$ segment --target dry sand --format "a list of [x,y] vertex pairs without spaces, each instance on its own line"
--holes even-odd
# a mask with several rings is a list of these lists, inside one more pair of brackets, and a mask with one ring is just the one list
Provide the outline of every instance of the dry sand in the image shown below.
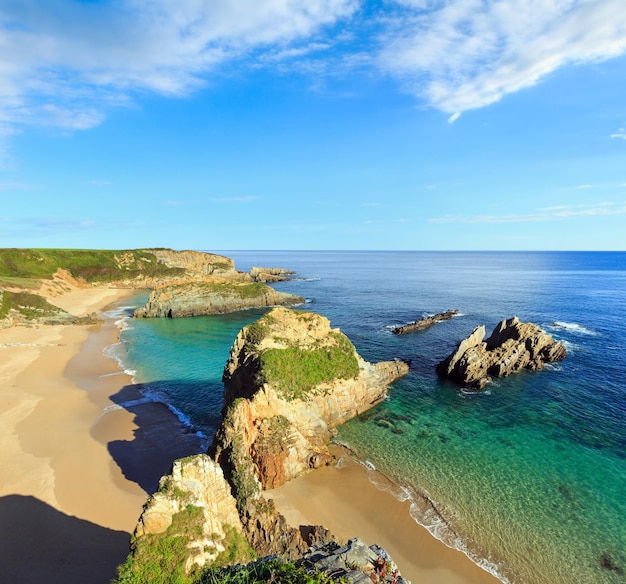
[[[167,471],[173,459],[198,450],[198,440],[182,428],[175,416],[161,404],[148,403],[134,407],[123,407],[124,403],[140,396],[129,377],[121,372],[115,361],[104,356],[103,348],[116,342],[119,331],[112,319],[101,325],[14,327],[0,330],[0,567],[0,582],[74,582],[107,583],[113,577],[116,565],[127,556],[130,535],[134,529],[147,495],[153,491],[160,475]],[[98,289],[73,289],[49,301],[78,316],[101,311],[108,305],[130,296],[130,290]],[[162,440],[157,437],[165,431],[171,439]]]
[[[499,584],[499,580],[473,563],[461,552],[448,547],[436,539],[410,517],[408,501],[401,502],[388,491],[377,488],[367,476],[371,472],[352,459],[347,451],[337,446],[332,446],[333,454],[342,461],[340,465],[324,467],[297,478],[272,491],[266,491],[265,496],[274,500],[278,509],[292,526],[296,527],[321,524],[343,541],[358,536],[369,545],[378,544],[387,550],[397,564],[403,576],[416,584]],[[387,480],[379,474],[375,482],[383,485]]]

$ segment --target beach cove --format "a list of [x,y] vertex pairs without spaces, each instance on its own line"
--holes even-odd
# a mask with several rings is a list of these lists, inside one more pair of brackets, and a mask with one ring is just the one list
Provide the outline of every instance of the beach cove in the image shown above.
[[[162,404],[144,398],[131,379],[106,352],[119,340],[119,309],[127,304],[133,291],[91,288],[71,292],[54,301],[73,314],[103,313],[104,321],[101,325],[18,326],[0,330],[2,431],[0,447],[5,464],[0,489],[1,574],[6,581],[19,582],[109,582],[128,553],[130,537],[146,500],[175,458],[200,451],[201,440]],[[418,545],[410,544],[412,552],[397,559],[405,576],[415,582],[426,581],[443,584],[469,584],[497,581],[458,552],[445,547],[412,521],[395,498],[376,490],[358,464],[351,471],[351,480],[333,475],[330,467],[311,474],[320,497],[318,505],[311,505],[310,486],[302,485],[302,495],[298,498],[300,480],[291,482],[273,495],[290,520],[330,521],[339,538],[357,537],[394,549],[392,534],[397,519],[403,515],[409,541],[419,532]],[[361,507],[345,499],[345,486],[364,494]],[[290,501],[288,492],[297,494]],[[370,515],[364,523],[362,513]]]

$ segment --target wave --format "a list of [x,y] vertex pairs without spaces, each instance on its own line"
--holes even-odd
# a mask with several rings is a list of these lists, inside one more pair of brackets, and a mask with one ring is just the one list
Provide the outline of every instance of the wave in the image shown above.
[[548,328],[560,330],[565,330],[576,334],[580,334],[590,336],[599,336],[599,333],[583,325],[561,321],[555,321],[550,325],[548,325]]
[[[332,441],[346,450],[346,456],[356,463],[364,467],[368,479],[378,490],[389,493],[400,503],[409,501],[409,513],[412,519],[419,525],[423,527],[434,537],[449,547],[463,553],[475,564],[505,584],[511,584],[510,580],[502,573],[502,567],[496,562],[480,555],[480,551],[472,548],[471,542],[468,541],[454,529],[456,515],[453,510],[440,506],[425,489],[416,490],[413,486],[404,485],[394,481],[378,470],[371,461],[360,459],[348,444],[337,441]],[[341,456],[337,464],[339,469],[347,465]]]

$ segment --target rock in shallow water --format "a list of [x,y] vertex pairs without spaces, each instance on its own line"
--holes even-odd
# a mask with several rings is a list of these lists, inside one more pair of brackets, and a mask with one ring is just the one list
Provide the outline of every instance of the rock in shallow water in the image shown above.
[[488,339],[484,340],[486,332],[484,326],[477,327],[468,337],[460,342],[452,353],[436,367],[439,375],[474,389],[481,389],[490,381],[491,377],[503,377],[523,370],[539,370],[546,363],[562,360],[566,355],[566,350],[563,344],[554,340],[552,336],[533,323],[523,323],[516,317],[502,321],[497,325]]

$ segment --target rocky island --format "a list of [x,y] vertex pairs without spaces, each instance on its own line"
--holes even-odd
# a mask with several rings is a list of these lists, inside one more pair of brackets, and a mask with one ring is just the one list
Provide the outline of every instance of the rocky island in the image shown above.
[[[276,555],[285,558],[301,558],[313,543],[319,554],[338,557],[326,563],[337,563],[352,547],[343,550],[322,526],[311,526],[305,538],[302,531],[289,526],[270,501],[263,498],[263,491],[331,461],[328,445],[338,425],[379,403],[386,395],[388,385],[408,371],[408,366],[400,361],[371,364],[361,358],[350,341],[323,316],[276,307],[258,321],[242,329],[236,339],[224,371],[224,402],[223,419],[207,455],[201,454],[176,462],[171,474],[161,478],[159,491],[149,499],[136,529],[131,554],[120,570],[118,582],[128,582],[131,573],[140,579],[156,560],[168,578],[173,572],[184,581],[192,582],[202,568],[246,561],[254,554],[258,556]],[[372,549],[361,553],[363,569],[358,572],[376,574],[376,558],[384,555]],[[156,557],[156,550],[176,546],[176,555]],[[356,568],[354,564],[343,562],[344,575]],[[397,581],[399,575],[390,571],[389,581]],[[380,582],[385,581],[386,574],[378,573]]]
[[434,314],[404,325],[392,329],[392,333],[397,335],[400,334],[404,334],[426,330],[438,322],[452,319],[452,318],[460,313],[457,309],[451,309],[441,313]]
[[523,323],[516,317],[502,321],[495,327],[490,337],[484,340],[486,332],[484,325],[476,328],[467,338],[460,342],[452,353],[436,366],[440,376],[450,379],[466,387],[480,390],[494,377],[502,377],[524,370],[537,370],[542,368],[544,364],[565,359],[566,350],[563,344],[554,340],[552,336],[533,323]]

